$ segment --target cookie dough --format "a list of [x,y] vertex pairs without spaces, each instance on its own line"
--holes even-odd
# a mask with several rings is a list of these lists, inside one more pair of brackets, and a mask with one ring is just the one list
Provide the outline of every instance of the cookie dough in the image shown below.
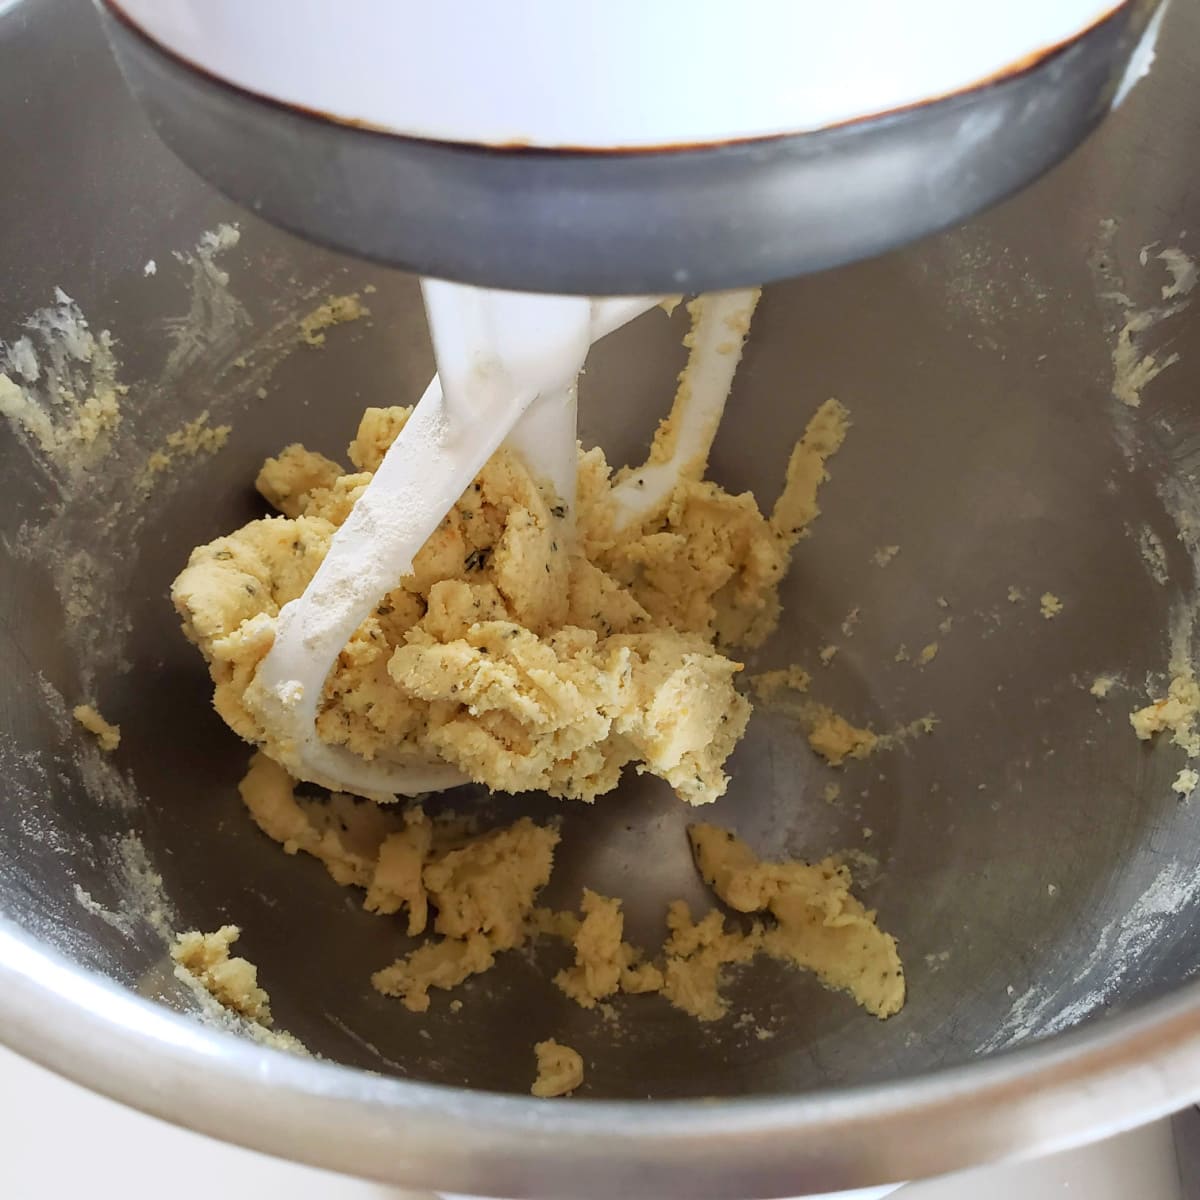
[[[496,791],[540,790],[590,802],[615,787],[625,767],[658,775],[688,804],[707,804],[726,790],[725,762],[744,731],[751,705],[733,686],[742,667],[734,653],[761,645],[780,619],[778,591],[794,547],[819,513],[818,492],[849,425],[845,408],[832,400],[821,406],[790,456],[783,490],[767,516],[749,493],[732,495],[692,470],[637,522],[613,495],[632,476],[612,473],[600,449],[581,451],[574,513],[507,450],[494,455],[392,589],[346,645],[325,684],[317,725],[320,738],[369,759],[443,761]],[[172,590],[186,633],[208,660],[217,710],[235,732],[259,747],[240,790],[257,825],[288,852],[312,855],[340,885],[361,888],[367,911],[397,918],[416,944],[372,976],[373,985],[417,1014],[429,1010],[434,996],[492,968],[499,956],[545,936],[566,942],[574,956],[553,983],[583,1008],[604,1010],[617,995],[656,995],[703,1022],[727,1015],[726,970],[763,953],[813,973],[882,1018],[902,1004],[905,988],[895,942],[852,894],[849,869],[836,863],[762,862],[732,834],[705,824],[690,831],[696,864],[717,897],[743,917],[712,910],[695,918],[683,900],[668,905],[664,943],[648,952],[625,940],[621,900],[584,889],[578,913],[539,907],[560,835],[555,824],[524,820],[482,832],[460,818],[433,819],[418,805],[386,805],[339,794],[314,799],[299,793],[253,703],[254,672],[272,644],[278,611],[302,592],[411,410],[369,408],[347,453],[354,470],[296,444],[265,462],[257,489],[279,512],[196,550]],[[228,953],[227,929],[189,946],[191,967],[236,1002],[253,1008],[256,982]],[[869,753],[878,739],[804,697],[810,744],[834,764]],[[567,1046],[540,1042],[537,1094],[565,1094],[582,1080],[582,1062]],[[807,689],[808,675],[794,668],[755,681],[760,696]],[[654,439],[660,450],[675,443],[686,404],[680,399]]]
[[620,901],[584,889],[581,904],[582,920],[570,913],[546,914],[542,919],[542,931],[556,933],[572,943],[575,954],[575,964],[558,972],[554,981],[565,994],[585,1008],[594,1008],[598,1003],[620,992],[639,993],[661,991],[663,986],[663,974],[652,964],[644,962],[642,953],[623,939],[623,918]]
[[[811,681],[809,674],[797,664],[784,668],[767,671],[751,677],[750,683],[757,702],[765,708],[796,720],[805,731],[810,748],[833,767],[840,767],[849,759],[864,759],[873,754],[902,746],[917,736],[931,734],[939,722],[934,713],[927,714],[879,734],[870,728],[857,726],[828,706],[807,696]],[[896,661],[908,661],[904,647]]]
[[548,1098],[568,1095],[582,1084],[584,1076],[584,1065],[581,1055],[570,1047],[553,1040],[545,1040],[534,1045],[538,1072],[530,1090],[535,1097]]
[[874,751],[879,741],[878,737],[871,729],[857,727],[827,706],[814,703],[806,709],[806,718],[808,725],[807,737],[810,747],[833,767],[841,766],[847,758],[863,759]]
[[94,736],[101,750],[110,753],[118,748],[121,736],[120,726],[107,721],[95,706],[88,704],[75,706],[72,716],[82,727]]
[[[581,454],[574,530],[563,505],[536,482],[516,455],[503,451],[494,456],[415,559],[413,575],[400,580],[349,642],[327,680],[317,726],[320,738],[370,759],[445,761],[478,783],[507,792],[534,790],[590,801],[614,788],[626,766],[661,776],[687,803],[706,804],[724,793],[728,780],[722,766],[744,731],[751,707],[733,684],[742,667],[730,652],[761,643],[779,620],[778,590],[795,544],[819,512],[817,493],[849,420],[836,400],[820,407],[790,458],[784,490],[767,518],[749,493],[734,495],[705,480],[683,479],[662,514],[617,532],[611,469],[598,448]],[[257,487],[284,515],[258,521],[195,551],[172,591],[186,634],[204,652],[215,686],[214,705],[233,730],[277,758],[286,758],[246,698],[258,664],[270,647],[279,608],[302,593],[342,521],[408,417],[409,409],[368,409],[348,453],[355,472],[295,445],[264,465]]]
[[764,672],[752,677],[751,684],[757,700],[767,707],[797,719],[805,730],[810,747],[832,767],[840,767],[849,758],[864,759],[879,747],[881,739],[873,730],[856,726],[826,705],[806,696],[812,679],[800,666],[793,666]]
[[144,490],[150,489],[158,476],[187,461],[202,455],[211,456],[223,449],[233,429],[229,424],[211,425],[209,412],[205,410],[193,420],[167,435],[163,445],[149,455],[138,481],[138,487]]
[[703,879],[730,908],[747,913],[767,912],[775,921],[761,932],[761,947],[768,955],[815,973],[826,986],[849,993],[865,1010],[882,1019],[895,1014],[905,1002],[905,981],[895,938],[878,928],[874,913],[851,894],[852,879],[849,868],[830,859],[814,864],[799,862],[766,863],[758,859],[745,843],[726,830],[705,823],[689,830],[696,861]]
[[716,896],[733,910],[755,916],[744,928],[715,909],[696,921],[684,901],[672,902],[666,914],[667,936],[653,957],[625,940],[621,900],[584,889],[578,913],[537,907],[538,894],[550,878],[559,831],[523,818],[509,827],[481,833],[453,818],[433,822],[417,805],[405,811],[339,795],[325,800],[303,800],[282,768],[261,753],[255,756],[240,791],[258,826],[290,853],[305,852],[321,860],[337,883],[364,889],[366,909],[380,914],[405,913],[410,936],[433,935],[372,977],[373,986],[417,1013],[429,1010],[433,990],[450,990],[494,966],[497,956],[542,936],[569,943],[575,960],[554,977],[555,985],[583,1008],[592,1009],[618,995],[660,994],[674,1006],[704,1022],[725,1016],[730,1005],[722,994],[726,968],[762,953],[814,973],[827,986],[848,992],[865,1009],[882,1019],[898,1010],[904,1000],[904,980],[895,939],[878,929],[874,915],[853,896],[850,869],[833,861],[765,863],[731,833],[711,825],[695,825],[689,833],[697,866]]
[[1172,742],[1181,748],[1191,757],[1200,756],[1200,733],[1196,728],[1196,719],[1200,709],[1200,686],[1191,673],[1180,673],[1173,678],[1164,697],[1130,715],[1130,722],[1139,740],[1149,740],[1158,733],[1170,732]]
[[267,992],[259,986],[257,968],[245,958],[229,955],[230,946],[240,938],[241,928],[227,924],[211,934],[192,931],[177,936],[171,954],[175,962],[174,975],[192,990],[207,1018],[272,1049],[307,1057],[311,1053],[298,1038],[275,1025]]
[[1049,620],[1054,618],[1062,612],[1064,607],[1063,603],[1054,593],[1046,592],[1040,598],[1039,609],[1043,618]]
[[1184,798],[1190,797],[1200,783],[1200,773],[1190,768],[1183,768],[1178,773],[1171,786],[1173,791]]
[[272,1023],[268,993],[257,983],[257,968],[245,958],[230,956],[230,947],[240,938],[241,928],[226,924],[215,932],[206,934],[194,931],[179,935],[170,953],[176,964],[175,974],[185,982],[198,983],[224,1007],[266,1027]]
[[301,318],[298,325],[299,339],[307,346],[320,349],[326,342],[326,330],[337,325],[357,320],[370,315],[370,310],[362,302],[358,292],[341,295],[331,295],[323,302]]
[[422,870],[421,881],[436,912],[433,928],[442,937],[426,943],[373,976],[372,983],[381,993],[398,997],[412,1011],[425,1011],[429,1006],[429,988],[451,989],[472,975],[488,970],[494,963],[496,953],[522,946],[529,937],[531,916],[536,895],[549,880],[554,849],[559,839],[557,831],[522,818],[510,827],[482,835],[463,846],[432,855]]
[[431,931],[439,935],[375,974],[372,981],[380,992],[397,997],[413,1012],[428,1010],[430,989],[450,989],[493,965],[497,953],[524,945],[533,932],[532,922],[535,897],[549,879],[558,830],[522,819],[510,827],[476,835],[468,823],[455,819],[432,821],[418,805],[403,811],[338,794],[322,801],[297,798],[293,781],[277,764],[259,752],[239,788],[254,821],[288,853],[306,852],[321,861],[336,883],[365,889],[364,908],[380,915],[403,914],[410,937]]

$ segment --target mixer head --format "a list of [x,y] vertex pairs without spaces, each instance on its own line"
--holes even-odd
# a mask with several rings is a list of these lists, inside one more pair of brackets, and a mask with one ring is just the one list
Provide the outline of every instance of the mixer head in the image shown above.
[[194,169],[238,202],[309,239],[427,275],[507,289],[610,295],[709,290],[760,283],[865,258],[960,221],[1030,182],[1066,155],[1100,122],[1152,60],[1159,0],[1022,0],[980,7],[955,0],[844,0],[836,5],[777,0],[716,8],[625,0],[586,6],[510,0],[503,4],[361,2],[331,17],[329,5],[283,0],[98,0],[125,76],[163,139]]

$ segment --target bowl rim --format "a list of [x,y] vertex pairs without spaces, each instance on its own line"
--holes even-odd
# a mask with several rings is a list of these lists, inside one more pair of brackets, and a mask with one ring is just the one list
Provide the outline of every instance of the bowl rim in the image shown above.
[[539,1198],[651,1194],[662,1197],[777,1197],[872,1186],[1069,1148],[1163,1116],[1200,1097],[1200,981],[1190,981],[1168,995],[1034,1043],[902,1080],[786,1096],[739,1097],[721,1100],[575,1100],[550,1104],[533,1098],[400,1079],[272,1049],[179,1014],[65,958],[8,918],[0,915],[0,1041],[27,1058],[103,1095],[184,1127],[275,1156],[394,1184],[479,1195]]

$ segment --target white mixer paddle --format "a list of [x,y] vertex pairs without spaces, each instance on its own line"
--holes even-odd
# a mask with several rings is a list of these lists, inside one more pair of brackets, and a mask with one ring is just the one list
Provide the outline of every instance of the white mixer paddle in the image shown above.
[[[562,530],[566,537],[572,537],[575,517],[574,509],[578,463],[577,432],[577,380],[564,390],[546,393],[533,402],[503,444],[520,455],[526,466],[538,481],[549,485],[564,507]],[[592,300],[589,338],[593,344],[657,304],[661,300],[636,297]]]
[[[321,740],[315,727],[325,682],[342,648],[379,602],[411,570],[415,556],[490,457],[511,436],[535,473],[567,491],[573,508],[575,463],[574,410],[575,382],[591,343],[659,302],[656,298],[607,301],[496,292],[426,279],[422,285],[439,370],[343,525],[335,533],[325,558],[301,597],[284,606],[277,619],[274,642],[244,697],[272,736],[271,754],[296,778],[381,801],[460,785],[468,780],[450,764],[419,758],[402,761],[370,760]],[[519,433],[516,426],[528,412],[534,425]]]
[[666,512],[675,489],[682,480],[701,480],[704,476],[712,443],[719,427],[761,290],[756,288],[700,296],[688,305],[693,324],[685,343],[691,351],[680,378],[670,414],[659,427],[645,465],[621,472],[611,494],[616,505],[615,528],[617,532],[662,516]]

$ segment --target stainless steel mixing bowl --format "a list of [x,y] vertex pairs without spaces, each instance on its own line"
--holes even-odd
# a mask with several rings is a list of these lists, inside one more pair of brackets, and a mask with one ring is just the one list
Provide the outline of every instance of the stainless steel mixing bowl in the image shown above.
[[[762,961],[734,979],[730,995],[774,1036],[724,1023],[700,1027],[655,1000],[630,999],[617,1034],[547,984],[552,958],[511,957],[463,991],[464,1010],[416,1016],[371,991],[367,977],[406,945],[396,925],[365,912],[312,861],[282,855],[247,820],[234,789],[247,754],[212,712],[203,664],[181,636],[165,592],[191,547],[261,511],[248,486],[261,459],[293,438],[338,454],[366,404],[413,400],[432,368],[414,281],[312,248],[237,211],[175,163],[129,101],[84,0],[29,0],[0,14],[2,337],[12,343],[59,286],[115,341],[125,414],[110,455],[88,472],[53,467],[2,430],[0,544],[0,1038],[44,1064],[150,1112],[265,1151],[414,1186],[505,1196],[777,1196],[912,1177],[1083,1140],[1144,1120],[1200,1095],[1200,809],[1171,792],[1181,752],[1135,741],[1126,714],[1163,685],[1172,643],[1187,649],[1195,583],[1194,473],[1200,466],[1200,308],[1168,315],[1140,336],[1147,352],[1180,354],[1130,410],[1112,400],[1112,354],[1125,306],[1162,307],[1160,248],[1193,245],[1200,227],[1196,6],[1170,10],[1155,72],[1092,141],[1041,185],[967,228],[872,262],[768,290],[714,457],[716,477],[772,495],[792,441],[817,403],[836,393],[856,420],[787,584],[784,627],[751,667],[813,661],[827,642],[842,647],[829,668],[813,667],[822,698],[882,729],[934,712],[936,732],[836,774],[813,759],[786,718],[761,713],[735,757],[731,793],[705,816],[733,826],[764,852],[809,855],[861,848],[879,860],[862,891],[900,941],[910,979],[908,1007],[881,1024],[803,976]],[[583,883],[625,898],[634,939],[654,945],[668,898],[704,903],[683,835],[690,813],[652,781],[634,779],[593,808],[455,793],[451,804],[564,816],[563,851],[547,898],[571,904]],[[276,1053],[194,1020],[195,999],[171,977],[162,930],[212,927],[237,921],[281,1022],[323,1057],[311,1061]],[[643,448],[681,359],[679,322],[648,316],[599,350],[585,380],[582,434],[621,461]],[[203,410],[234,427],[227,448],[165,474],[147,500],[134,484],[150,449]],[[552,1034],[578,1047],[590,1066],[582,1098],[554,1104],[530,1100],[531,1042]],[[332,331],[322,352],[296,345],[295,320],[320,297],[374,284],[371,321]],[[105,760],[65,712],[90,697],[124,730],[119,752]],[[221,221],[240,222],[241,243],[215,256],[194,248]],[[923,670],[896,657],[936,639],[941,650]],[[1048,590],[1063,599],[1061,616],[1043,620],[1035,599]],[[1087,690],[1101,672],[1119,677],[1105,702]],[[885,568],[872,555],[888,544],[902,549]]]

